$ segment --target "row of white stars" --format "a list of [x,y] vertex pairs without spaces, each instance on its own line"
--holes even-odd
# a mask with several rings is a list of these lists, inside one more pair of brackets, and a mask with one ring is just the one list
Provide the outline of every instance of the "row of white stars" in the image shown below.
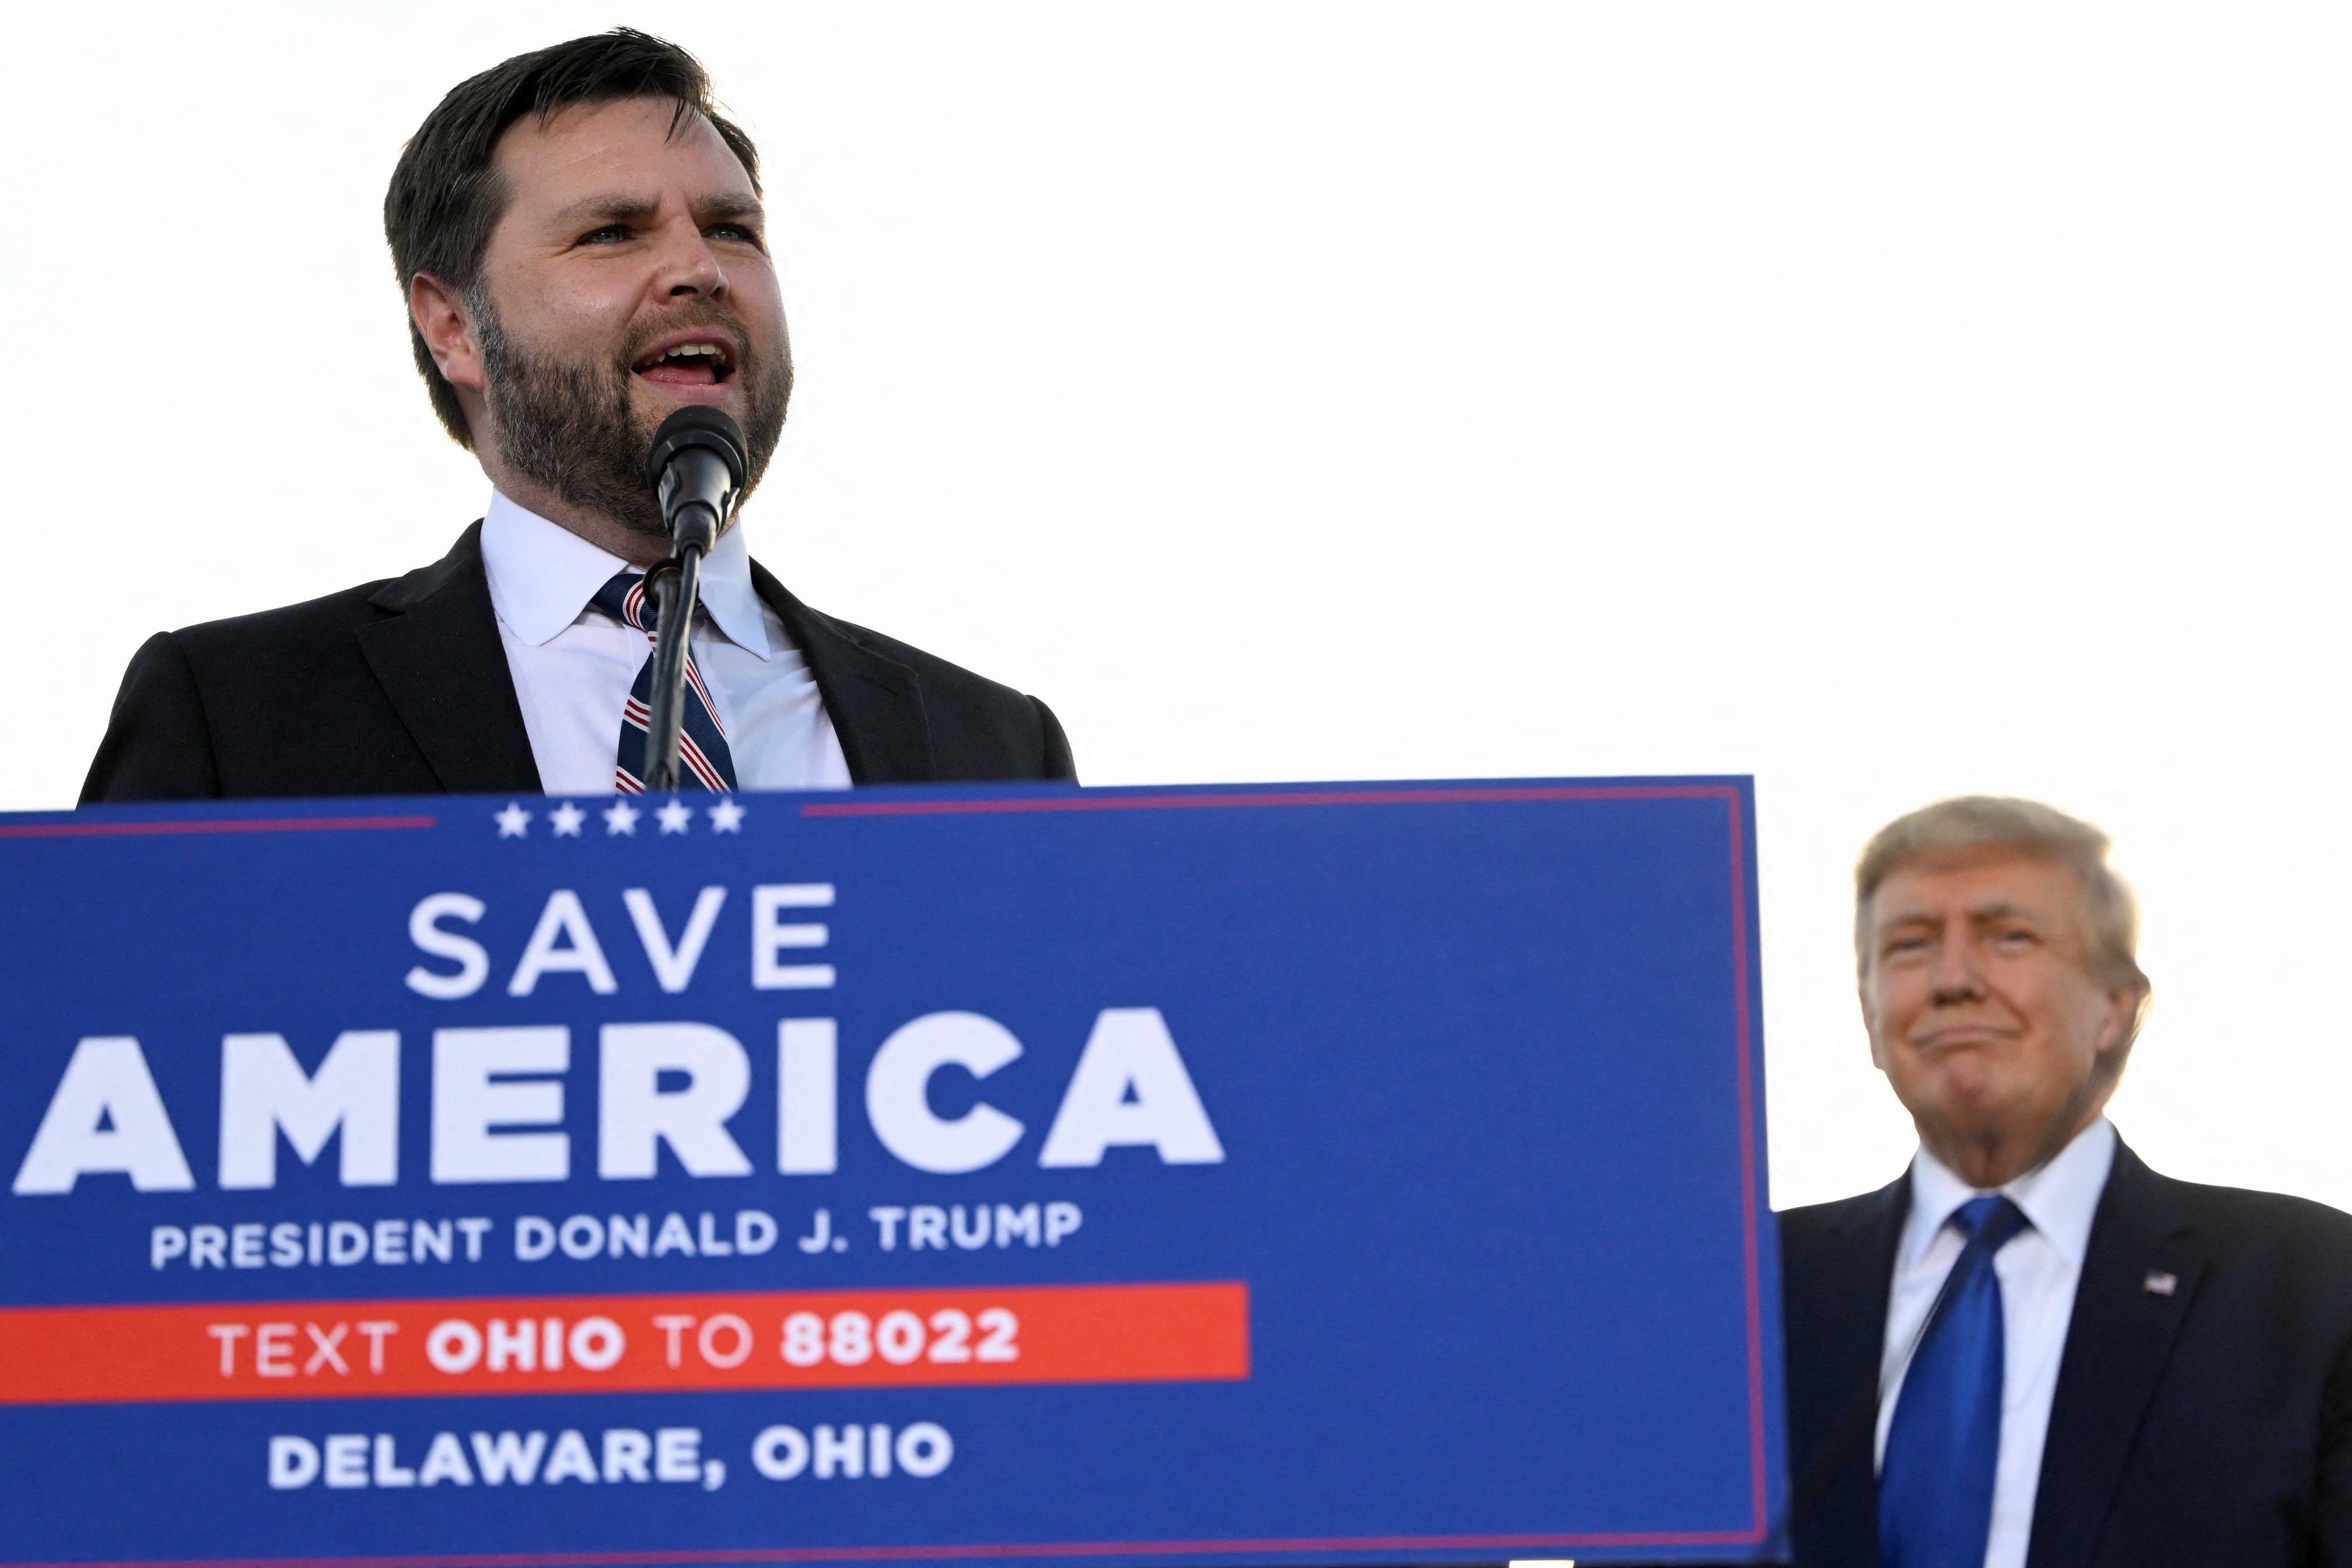
[[[620,798],[597,814],[604,820],[607,836],[635,836],[636,826],[645,810]],[[688,833],[696,812],[675,796],[653,812],[661,835]],[[582,837],[583,825],[591,814],[568,800],[547,815],[554,837]],[[746,810],[732,799],[724,797],[705,810],[713,833],[739,833]],[[527,837],[534,813],[511,801],[504,809],[493,815],[500,838]]]

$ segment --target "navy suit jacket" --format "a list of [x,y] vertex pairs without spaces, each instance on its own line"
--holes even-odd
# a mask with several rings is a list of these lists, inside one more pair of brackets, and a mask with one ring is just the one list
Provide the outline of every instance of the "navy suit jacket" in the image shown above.
[[[2027,1568],[2254,1568],[2352,1564],[2352,1215],[2290,1196],[2182,1183],[2158,1174],[2122,1145],[2095,1215],[2055,1388],[2032,1529]],[[1910,1204],[1908,1176],[1873,1194],[1780,1215],[1791,1470],[1800,1492],[1813,1479],[1816,1500],[1796,1518],[1793,1561],[1809,1568],[1870,1568],[1878,1563],[1872,1416],[1895,1251]]]
[[[475,523],[439,563],[305,604],[155,635],[133,656],[81,795],[82,802],[454,793],[539,793],[541,782],[498,629]],[[1069,743],[1044,703],[895,640],[808,609],[755,562],[753,584],[806,659],[856,784],[1074,778]]]

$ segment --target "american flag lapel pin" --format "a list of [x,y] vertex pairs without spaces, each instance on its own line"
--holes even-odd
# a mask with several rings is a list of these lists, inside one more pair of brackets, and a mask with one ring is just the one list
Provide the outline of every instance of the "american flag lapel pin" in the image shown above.
[[2151,1295],[2169,1297],[2175,1294],[2179,1282],[2177,1274],[2157,1269],[2150,1269],[2145,1276],[2143,1290]]

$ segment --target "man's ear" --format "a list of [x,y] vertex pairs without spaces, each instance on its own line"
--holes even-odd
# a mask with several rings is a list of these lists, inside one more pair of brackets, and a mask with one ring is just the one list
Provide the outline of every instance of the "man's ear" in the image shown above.
[[2099,1026],[2095,1047],[2098,1058],[2115,1061],[2118,1067],[2133,1044],[2149,996],[2146,986],[2135,984],[2110,988],[2105,992],[2106,1010]]
[[1874,1012],[1867,977],[1857,984],[1857,997],[1870,1047],[1871,1057],[1874,1066],[1884,1073],[1887,1068],[1887,1063],[1879,1045],[1877,1021]]
[[457,390],[481,395],[486,385],[480,344],[471,316],[458,292],[430,273],[419,272],[412,277],[409,292],[412,320],[444,378]]

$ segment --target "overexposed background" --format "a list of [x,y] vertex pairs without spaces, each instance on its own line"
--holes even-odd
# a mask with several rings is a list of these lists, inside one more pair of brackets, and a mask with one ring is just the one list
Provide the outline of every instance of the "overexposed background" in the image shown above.
[[150,631],[308,597],[436,559],[486,499],[479,471],[438,433],[412,368],[378,215],[399,144],[447,88],[509,54],[626,20],[696,49],[762,150],[801,375],[784,448],[747,519],[755,550],[808,600],[1045,696],[1066,720],[1088,783],[1752,771],[1759,794],[1774,1199],[1784,1206],[1877,1185],[1900,1169],[1911,1132],[1864,1057],[1846,947],[1851,858],[1885,818],[1959,791],[2030,793],[2102,822],[2144,897],[2157,1008],[2115,1116],[2158,1169],[2352,1204],[2345,1007],[2344,531],[2352,488],[2352,13],[2323,6],[1184,4],[208,4],[53,7],[14,18],[0,120],[0,286],[17,371],[0,384],[0,459],[16,481],[0,521],[16,574],[0,640],[20,701],[0,749],[0,808],[69,805],[129,653]]

